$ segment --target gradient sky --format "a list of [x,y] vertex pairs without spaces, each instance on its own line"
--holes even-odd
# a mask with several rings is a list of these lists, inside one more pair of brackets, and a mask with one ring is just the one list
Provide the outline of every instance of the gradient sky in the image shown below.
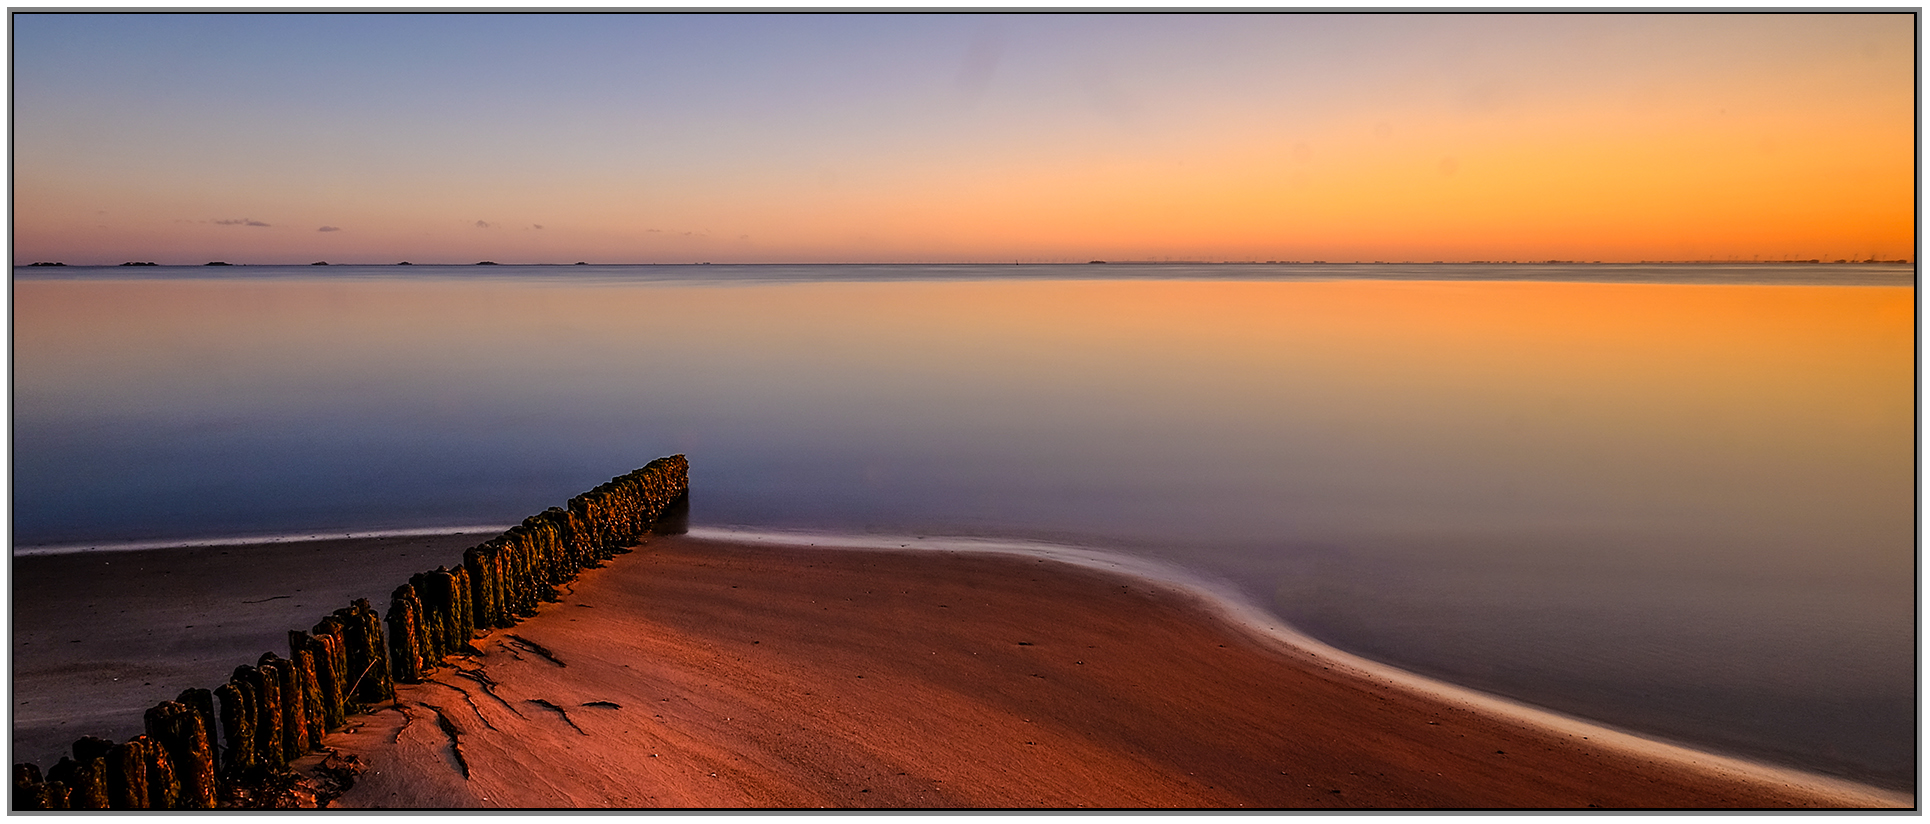
[[1146,260],[1914,259],[1914,17],[1908,14],[760,15],[14,14],[14,261],[206,263],[575,262],[878,262]]

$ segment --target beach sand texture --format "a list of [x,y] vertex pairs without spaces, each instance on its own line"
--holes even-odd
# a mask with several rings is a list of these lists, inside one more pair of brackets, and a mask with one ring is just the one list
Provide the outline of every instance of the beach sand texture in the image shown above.
[[1102,808],[1753,808],[1911,805],[1908,798],[1853,794],[1695,769],[1543,729],[1369,678],[1231,625],[1181,587],[1036,559],[943,551],[895,552],[763,546],[669,536],[583,575],[560,602],[477,643],[483,654],[453,658],[425,684],[401,687],[396,703],[359,719],[327,743],[369,765],[338,807]]
[[[324,742],[369,766],[336,806],[405,808],[808,807],[985,808],[1640,808],[1907,806],[1908,797],[1846,793],[1683,768],[1372,678],[1225,621],[1194,593],[1171,583],[1008,554],[773,546],[689,536],[664,536],[583,575],[534,617],[477,640],[482,655],[453,657],[423,685],[402,685],[398,699]],[[141,711],[189,686],[215,686],[234,666],[285,644],[285,631],[356,597],[377,598],[410,573],[455,557],[478,536],[458,534],[14,558],[14,760],[51,764],[82,734],[122,739],[140,732]]]

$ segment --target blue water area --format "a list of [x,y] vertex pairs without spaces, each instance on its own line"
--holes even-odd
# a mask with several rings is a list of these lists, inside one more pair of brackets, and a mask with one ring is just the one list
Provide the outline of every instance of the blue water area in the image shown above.
[[1638,731],[1900,788],[1915,782],[1914,268],[1899,265],[1106,264],[950,266],[587,266],[69,267],[15,271],[13,532],[16,547],[245,535],[372,531],[511,522],[667,453],[690,456],[693,524],[866,533],[1000,536],[1099,546],[1176,562],[1235,585],[1313,636],[1377,660]]

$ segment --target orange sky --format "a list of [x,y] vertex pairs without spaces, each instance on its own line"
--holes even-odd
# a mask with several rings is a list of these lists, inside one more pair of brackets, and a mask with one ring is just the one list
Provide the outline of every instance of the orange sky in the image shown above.
[[805,16],[123,16],[16,15],[14,260],[206,262],[692,262],[1208,260],[1737,260],[1915,258],[1914,18],[1909,14]]

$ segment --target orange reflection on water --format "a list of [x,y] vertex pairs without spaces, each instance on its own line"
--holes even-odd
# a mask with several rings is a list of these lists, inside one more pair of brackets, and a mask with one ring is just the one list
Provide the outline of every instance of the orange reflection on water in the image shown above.
[[[1309,519],[1380,519],[1398,523],[1638,517],[1729,524],[1748,532],[1800,527],[1853,537],[1845,545],[1886,547],[1909,530],[1913,471],[1913,290],[1906,288],[1483,282],[1004,281],[697,285],[435,280],[27,282],[16,283],[16,399],[29,418],[136,409],[182,416],[255,408],[325,415],[341,404],[386,402],[426,417],[496,411],[520,419],[639,416],[638,428],[735,420],[764,444],[847,443],[943,473],[988,450],[1027,456],[1042,471],[1101,487],[1151,460],[1169,463],[1204,483]],[[719,448],[722,431],[690,437]]]

